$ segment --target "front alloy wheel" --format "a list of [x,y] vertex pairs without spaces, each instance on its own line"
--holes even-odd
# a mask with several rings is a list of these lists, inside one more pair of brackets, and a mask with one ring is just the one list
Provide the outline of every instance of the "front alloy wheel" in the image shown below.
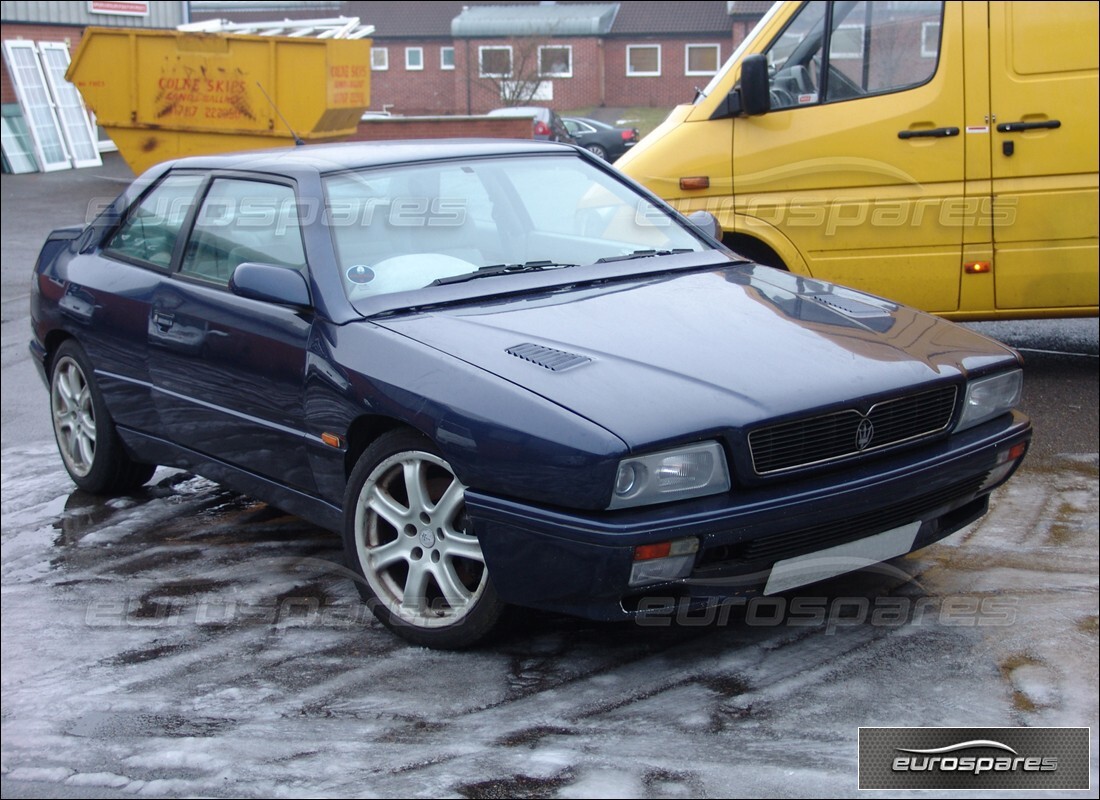
[[386,433],[364,453],[351,476],[345,513],[345,548],[352,567],[364,578],[358,589],[377,617],[393,631],[414,643],[441,648],[467,647],[485,637],[498,620],[503,607],[492,586],[478,540],[470,529],[465,510],[465,488],[431,442],[412,432],[403,430]]

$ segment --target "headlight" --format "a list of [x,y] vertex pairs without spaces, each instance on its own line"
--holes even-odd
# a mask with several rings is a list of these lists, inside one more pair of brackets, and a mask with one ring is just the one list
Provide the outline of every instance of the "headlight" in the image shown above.
[[709,442],[638,457],[627,458],[620,462],[610,505],[611,509],[673,501],[728,491],[730,487],[730,480],[723,449],[717,442]]
[[1022,391],[1022,370],[1016,370],[972,381],[968,384],[963,409],[955,429],[956,432],[970,428],[1011,410],[1019,403]]

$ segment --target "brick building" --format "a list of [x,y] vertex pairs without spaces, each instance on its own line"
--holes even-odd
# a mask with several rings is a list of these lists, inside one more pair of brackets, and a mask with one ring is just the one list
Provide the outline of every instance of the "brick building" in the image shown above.
[[[371,108],[407,117],[419,115],[477,115],[504,105],[542,105],[562,110],[602,107],[647,106],[665,108],[692,100],[696,88],[706,85],[771,3],[719,0],[685,0],[675,3],[623,0],[608,2],[514,0],[507,2],[456,0],[369,2],[362,0],[90,0],[86,2],[59,2],[55,0],[1,0],[2,39],[26,41],[19,49],[21,59],[38,50],[31,43],[63,43],[75,52],[87,25],[173,29],[183,23],[222,19],[245,23],[355,16],[375,29],[371,54]],[[21,152],[29,149],[27,134],[5,59],[0,82],[5,142],[18,140]],[[110,141],[100,140],[99,149],[111,147]]]
[[667,107],[692,100],[695,88],[704,86],[772,3],[690,0],[674,3],[625,0],[618,2],[489,2],[438,0],[427,2],[349,0],[316,4],[277,2],[242,3],[225,0],[193,0],[189,13],[195,21],[220,17],[240,22],[335,15],[356,16],[376,29],[373,38],[371,108],[399,114],[477,114],[499,106],[522,103],[546,105],[559,110],[598,106],[642,106]]
[[[173,28],[186,21],[187,2],[139,2],[132,0],[93,0],[89,2],[55,2],[27,0],[3,0],[0,4],[0,39],[5,41],[20,39],[36,42],[57,42],[67,44],[74,53],[87,26],[160,28]],[[17,102],[5,59],[0,80],[0,103],[9,104]]]

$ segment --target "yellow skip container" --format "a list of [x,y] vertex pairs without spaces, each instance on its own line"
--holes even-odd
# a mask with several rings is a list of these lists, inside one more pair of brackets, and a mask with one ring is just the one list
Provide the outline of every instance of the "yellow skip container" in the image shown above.
[[370,40],[188,32],[161,30],[88,27],[66,74],[136,174],[157,163],[176,157],[291,145],[294,134],[309,143],[339,140],[355,133],[361,114],[370,104]]

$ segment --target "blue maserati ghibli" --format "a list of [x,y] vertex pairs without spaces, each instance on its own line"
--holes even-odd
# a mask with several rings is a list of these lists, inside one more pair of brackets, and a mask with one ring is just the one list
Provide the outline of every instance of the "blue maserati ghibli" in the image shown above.
[[87,226],[51,233],[33,271],[31,348],[47,385],[58,449],[67,472],[81,489],[102,493],[133,491],[161,464],[190,470],[340,533],[362,597],[385,625],[412,642],[444,649],[482,641],[512,604],[607,620],[662,613],[754,593],[779,593],[911,552],[958,530],[986,513],[990,495],[1020,464],[1032,435],[1029,420],[1018,411],[1022,374],[1019,354],[967,329],[877,297],[752,263],[723,247],[715,217],[700,211],[688,219],[575,145],[538,142],[423,141],[319,146],[181,159],[150,169]]

